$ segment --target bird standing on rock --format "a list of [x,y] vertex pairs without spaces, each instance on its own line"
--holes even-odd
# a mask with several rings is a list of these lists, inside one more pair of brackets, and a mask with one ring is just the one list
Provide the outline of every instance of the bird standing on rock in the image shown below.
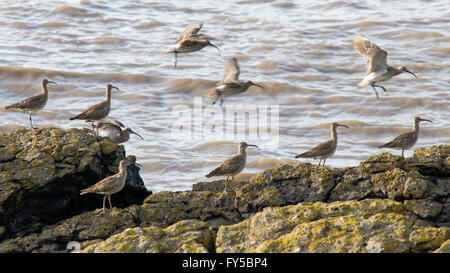
[[43,109],[45,106],[48,100],[48,91],[47,87],[48,83],[51,83],[57,85],[55,82],[49,81],[47,79],[43,79],[41,83],[42,89],[42,93],[38,95],[30,97],[19,102],[5,107],[5,109],[14,109],[26,112],[29,112],[30,128],[33,128],[32,123],[32,114],[33,112],[37,112]]
[[415,117],[414,122],[414,129],[411,131],[402,134],[397,137],[391,141],[383,145],[379,146],[379,148],[390,148],[400,150],[402,150],[402,156],[404,159],[404,150],[408,149],[414,146],[416,143],[418,139],[419,131],[419,123],[422,121],[426,121],[432,123],[434,123],[430,120],[421,118],[422,117]]
[[241,172],[245,168],[246,160],[246,148],[250,146],[257,147],[256,145],[247,144],[246,142],[240,142],[239,147],[238,154],[230,158],[225,161],[218,167],[206,175],[207,178],[215,176],[227,176],[227,179],[225,183],[225,187],[224,191],[227,192],[227,185],[230,175],[234,184],[234,176]]
[[70,118],[70,120],[78,120],[76,119],[85,120],[91,123],[92,129],[94,132],[94,122],[103,119],[107,117],[110,111],[111,107],[111,92],[114,88],[115,89],[119,92],[118,88],[110,84],[109,83],[106,87],[106,96],[105,100],[100,103],[94,105],[90,107],[86,110],[76,116]]
[[354,49],[364,57],[367,66],[366,75],[362,81],[358,84],[357,88],[362,88],[367,87],[369,84],[373,89],[378,100],[379,97],[375,87],[381,87],[386,93],[387,91],[384,87],[380,85],[376,85],[377,83],[386,81],[395,76],[404,72],[410,73],[417,78],[417,76],[406,68],[407,67],[401,66],[394,67],[387,64],[387,55],[389,54],[374,43],[364,37],[358,36],[353,37],[353,45]]
[[81,191],[80,196],[88,193],[92,193],[101,194],[105,195],[103,199],[103,215],[105,212],[105,205],[106,197],[108,197],[109,204],[111,209],[112,209],[111,199],[111,195],[116,193],[120,191],[124,188],[126,182],[127,176],[127,167],[132,163],[127,160],[121,160],[119,164],[119,172],[102,180],[95,184]]
[[310,150],[304,153],[298,155],[294,158],[313,158],[315,159],[320,158],[319,165],[319,167],[321,162],[323,159],[323,163],[322,166],[324,166],[326,159],[330,157],[335,153],[337,146],[338,139],[337,134],[337,127],[345,127],[349,129],[348,125],[339,124],[335,122],[331,124],[331,126],[332,138],[329,140],[316,146]]

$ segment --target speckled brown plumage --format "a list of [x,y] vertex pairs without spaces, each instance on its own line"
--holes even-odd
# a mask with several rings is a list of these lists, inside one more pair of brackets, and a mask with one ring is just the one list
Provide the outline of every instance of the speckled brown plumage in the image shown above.
[[46,80],[48,79],[43,79],[41,83],[42,89],[42,93],[38,95],[30,97],[21,101],[17,103],[15,103],[5,107],[5,109],[14,109],[22,111],[26,111],[30,113],[29,117],[30,123],[30,127],[33,128],[32,123],[32,114],[33,112],[37,112],[43,109],[45,106],[48,100],[48,91],[47,87],[48,83],[50,83],[57,84],[54,82]]
[[204,23],[194,23],[187,26],[185,30],[180,34],[175,43],[175,44],[170,47],[165,53],[175,53],[175,62],[174,67],[177,68],[177,53],[189,53],[201,50],[202,49],[207,46],[211,46],[216,48],[220,53],[220,50],[209,41],[215,39],[209,35],[203,34],[198,34]]
[[215,98],[212,104],[216,103],[219,98],[221,106],[223,103],[223,97],[228,96],[239,94],[246,91],[249,87],[253,85],[264,89],[264,87],[260,85],[256,84],[251,81],[247,80],[240,81],[239,78],[240,73],[240,69],[236,58],[231,58],[227,64],[225,65],[223,79],[217,85],[217,86],[207,91],[204,96],[206,99],[210,99]]
[[341,126],[344,127],[349,128],[348,126],[334,122],[331,125],[332,138],[329,140],[316,146],[310,150],[301,154],[298,155],[294,158],[311,158],[315,159],[320,158],[319,165],[319,167],[321,162],[323,159],[323,166],[324,166],[326,159],[330,157],[335,153],[337,145],[338,140],[337,133],[337,127]]
[[422,121],[426,121],[432,123],[432,121],[427,119],[424,119],[420,117],[415,117],[414,122],[414,129],[411,131],[402,134],[396,137],[396,138],[389,142],[378,147],[381,148],[389,148],[393,149],[402,150],[402,157],[404,157],[404,150],[408,149],[414,146],[416,143],[418,139],[419,131],[419,123]]
[[132,163],[126,160],[121,160],[119,164],[119,172],[102,180],[95,184],[81,191],[80,196],[88,193],[92,193],[101,194],[105,195],[103,201],[103,212],[105,212],[105,202],[107,196],[111,209],[112,207],[111,201],[110,199],[112,194],[116,193],[122,190],[125,185],[127,176],[127,166]]
[[[256,145],[247,144],[246,142],[240,142],[238,154],[230,158],[223,162],[220,166],[216,168],[206,175],[206,177],[221,176],[227,176],[227,183],[230,176],[232,177],[232,182],[234,182],[234,176],[241,172],[245,168],[246,160],[246,148],[250,146],[257,147]],[[227,190],[226,186],[227,184],[225,182],[225,191]]]
[[362,88],[367,87],[369,84],[373,89],[378,100],[379,97],[375,87],[381,87],[385,92],[387,91],[384,87],[380,85],[376,85],[376,83],[382,82],[386,81],[395,76],[401,73],[406,72],[411,74],[417,78],[417,76],[406,68],[407,67],[401,66],[394,67],[387,64],[387,55],[389,54],[374,43],[367,39],[363,37],[359,36],[354,36],[352,43],[354,48],[357,52],[363,56],[366,62],[366,75],[364,79],[358,84],[357,88]]
[[75,116],[70,118],[70,120],[74,120],[78,119],[85,120],[91,120],[91,121],[103,119],[107,117],[110,111],[111,105],[111,91],[113,88],[119,90],[117,87],[113,86],[109,83],[106,87],[106,96],[105,100],[100,103],[94,105],[90,107],[86,110],[79,114]]

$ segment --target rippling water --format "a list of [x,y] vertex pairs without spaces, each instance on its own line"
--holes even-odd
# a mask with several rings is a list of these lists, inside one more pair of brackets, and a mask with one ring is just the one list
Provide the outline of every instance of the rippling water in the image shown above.
[[[257,172],[281,163],[292,163],[294,155],[330,138],[329,123],[335,121],[348,125],[352,129],[339,128],[339,144],[335,155],[326,161],[328,166],[337,167],[353,165],[380,151],[377,146],[392,139],[400,133],[411,128],[416,115],[433,120],[433,124],[423,123],[416,147],[450,143],[449,84],[450,64],[450,1],[392,1],[382,0],[352,1],[295,1],[289,0],[193,1],[2,1],[0,9],[0,96],[3,105],[7,105],[40,92],[40,81],[44,78],[57,82],[58,86],[50,86],[49,100],[45,108],[32,119],[35,126],[88,127],[84,122],[67,120],[89,106],[103,100],[105,85],[111,83],[120,88],[121,92],[113,95],[110,118],[118,119],[142,135],[145,141],[133,136],[125,145],[128,154],[135,154],[143,167],[141,173],[148,188],[154,191],[188,189],[194,183],[207,180],[203,175],[237,151],[237,143],[244,140],[251,130],[256,130],[251,123],[248,129],[238,128],[235,139],[184,137],[172,134],[171,128],[177,119],[173,114],[173,107],[179,105],[194,109],[194,97],[199,97],[221,79],[224,65],[231,56],[238,57],[241,69],[241,79],[249,79],[264,86],[265,90],[252,87],[243,94],[225,99],[225,106],[240,105],[239,110],[246,110],[248,105],[279,105],[279,141],[277,145],[265,139],[252,140],[260,149],[249,148],[247,168],[238,178],[246,178]],[[364,59],[352,49],[351,40],[354,35],[364,35],[389,52],[388,63],[407,67],[417,75],[417,79],[408,74],[403,74],[383,84],[389,93],[381,92],[378,102],[370,87],[360,90],[355,87],[365,74]],[[195,53],[179,55],[177,70],[173,69],[173,56],[163,54],[188,23],[204,21],[202,32],[214,36],[221,53],[211,47]],[[0,110],[0,131],[29,126],[27,114]]]

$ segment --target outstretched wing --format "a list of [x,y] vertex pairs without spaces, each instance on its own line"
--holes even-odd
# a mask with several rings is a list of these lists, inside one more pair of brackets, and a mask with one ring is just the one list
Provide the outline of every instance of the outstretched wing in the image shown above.
[[365,58],[367,69],[366,74],[379,70],[386,69],[387,67],[386,60],[387,62],[387,55],[389,54],[374,43],[367,39],[363,37],[359,36],[355,36],[352,43],[355,50]]
[[237,60],[236,58],[233,58],[225,65],[223,78],[222,83],[233,83],[237,82],[239,77],[240,71]]
[[202,27],[203,23],[201,22],[199,23],[194,23],[187,26],[185,30],[181,33],[176,41],[176,43],[178,43],[188,38],[193,34],[197,34],[198,32]]

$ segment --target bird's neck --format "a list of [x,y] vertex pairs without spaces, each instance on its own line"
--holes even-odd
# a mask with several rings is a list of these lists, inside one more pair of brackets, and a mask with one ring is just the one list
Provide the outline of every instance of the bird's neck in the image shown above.
[[246,149],[242,147],[242,149],[240,146],[238,153],[238,155],[242,155],[242,156],[246,157]]
[[127,167],[124,165],[120,164],[119,169],[119,173],[122,175],[126,175],[127,173]]
[[394,76],[395,76],[403,72],[403,71],[394,67],[390,66],[389,65],[387,69],[388,71],[388,72]]
[[111,99],[111,89],[107,88],[106,92],[106,96],[105,100],[109,102]]
[[338,137],[337,134],[337,127],[332,126],[331,131],[331,137],[333,141],[337,142]]
[[120,133],[121,137],[123,142],[125,142],[129,140],[129,137],[130,133],[128,131],[124,130],[123,129]]
[[42,94],[45,94],[43,95],[48,96],[48,90],[46,85],[44,84],[42,84]]
[[419,121],[415,121],[414,126],[414,131],[417,133],[419,130],[419,124],[420,122]]

